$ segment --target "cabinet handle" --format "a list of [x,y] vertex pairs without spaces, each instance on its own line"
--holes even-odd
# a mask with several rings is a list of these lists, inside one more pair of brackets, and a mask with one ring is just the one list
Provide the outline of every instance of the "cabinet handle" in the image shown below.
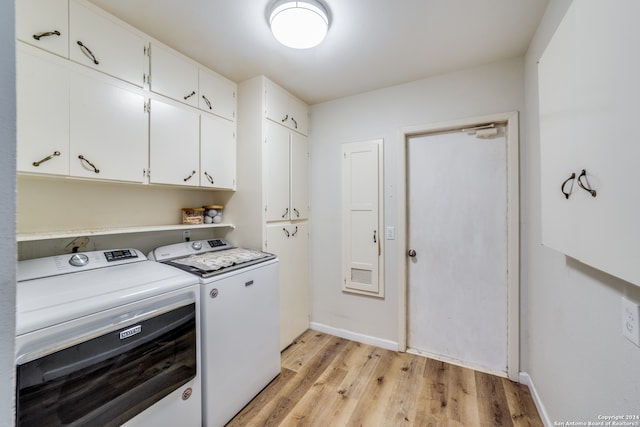
[[293,210],[297,218],[301,217],[300,216],[300,215],[299,211],[295,208]]
[[568,199],[569,199],[571,192],[571,188],[568,193],[565,191],[565,187],[568,182],[574,180],[576,175],[574,174],[576,173],[572,173],[571,176],[564,181],[561,186],[561,191],[567,200]]
[[288,114],[280,121],[283,123],[287,121],[289,117]]
[[290,234],[288,230],[285,230],[287,229],[283,227],[282,229],[288,239],[290,236]]
[[78,157],[84,165],[88,165],[97,175],[100,172],[98,168],[90,161],[83,156],[84,155],[79,155]]
[[82,43],[82,42],[78,40],[77,43],[81,48],[82,52],[90,59],[92,60],[92,61],[95,65],[99,65],[99,62],[89,48]]
[[195,95],[196,93],[197,92],[193,91],[187,95],[182,98],[185,100],[186,100],[191,97]]
[[373,242],[376,243],[377,243],[377,237],[376,233],[377,233],[375,229],[373,232]]
[[297,227],[296,225],[295,230],[291,235],[293,237],[295,237],[298,232],[298,225]]
[[282,216],[282,218],[286,218],[287,217],[289,212],[289,208],[287,207],[285,210],[285,211]]
[[214,180],[211,175],[209,175],[205,170],[204,174],[208,180],[211,184],[214,184]]
[[194,169],[191,174],[182,180],[185,182],[186,182],[192,178],[196,173],[196,172]]
[[54,31],[45,32],[38,34],[33,34],[33,38],[36,40],[40,40],[40,38],[45,37],[54,36],[52,35],[60,36],[61,34],[58,30],[54,30]]
[[[587,170],[583,169],[577,180],[579,187],[590,193],[592,197],[596,197],[596,191],[590,188],[590,187],[587,180],[586,179],[586,171]],[[585,183],[581,182],[583,177],[585,178]]]
[[36,167],[45,162],[52,159],[54,157],[60,156],[61,153],[58,151],[54,151],[52,154],[38,161],[33,162],[32,165]]
[[292,117],[291,116],[291,121],[293,121],[295,129],[299,128],[298,127],[297,121]]
[[202,95],[202,97],[210,110],[212,109],[212,107],[211,103],[205,95]]

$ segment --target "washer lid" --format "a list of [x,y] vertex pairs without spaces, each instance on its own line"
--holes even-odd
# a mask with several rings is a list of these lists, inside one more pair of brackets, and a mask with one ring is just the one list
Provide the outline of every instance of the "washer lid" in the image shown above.
[[16,332],[19,335],[74,319],[189,286],[197,284],[197,278],[187,273],[171,267],[146,260],[107,267],[22,281],[17,283]]

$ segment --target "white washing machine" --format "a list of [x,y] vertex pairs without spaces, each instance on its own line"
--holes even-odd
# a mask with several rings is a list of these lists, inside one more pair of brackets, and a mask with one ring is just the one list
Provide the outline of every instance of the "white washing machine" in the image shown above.
[[181,243],[160,247],[148,254],[149,258],[189,272],[197,277],[201,285],[201,308],[203,384],[203,425],[210,427],[222,427],[280,373],[281,365],[279,345],[280,330],[279,311],[279,282],[278,261],[275,255],[253,250],[233,247],[221,238]]
[[199,286],[192,275],[149,260],[137,249],[119,249],[33,259],[18,262],[17,277],[16,343],[16,426],[201,426]]

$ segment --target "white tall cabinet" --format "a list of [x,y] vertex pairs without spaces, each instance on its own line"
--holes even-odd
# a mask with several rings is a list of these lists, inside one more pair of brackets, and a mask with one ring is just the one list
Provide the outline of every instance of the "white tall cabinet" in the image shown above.
[[309,326],[310,300],[308,272],[309,242],[308,219],[309,208],[308,183],[309,153],[307,135],[308,112],[305,104],[265,77],[260,76],[238,84],[237,192],[226,213],[233,217],[236,228],[229,237],[238,245],[259,249],[276,254],[280,261],[280,297],[281,349],[286,347]]

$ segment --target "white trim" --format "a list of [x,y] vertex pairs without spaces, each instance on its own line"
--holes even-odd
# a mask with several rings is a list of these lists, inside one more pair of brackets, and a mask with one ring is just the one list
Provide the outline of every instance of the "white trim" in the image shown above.
[[519,135],[518,112],[508,112],[484,116],[456,120],[452,121],[401,128],[399,138],[399,170],[397,206],[398,216],[398,274],[397,281],[398,285],[399,317],[398,343],[400,351],[407,351],[407,287],[408,283],[406,263],[407,237],[407,172],[406,145],[408,137],[418,135],[466,128],[493,122],[507,122],[507,175],[508,247],[507,272],[508,300],[507,351],[507,377],[514,381],[518,381],[519,369],[520,323],[519,319],[520,303],[520,277],[519,185]]
[[315,322],[310,322],[309,328],[313,330],[325,333],[342,338],[365,344],[370,345],[393,351],[398,351],[398,343],[393,341],[378,338],[362,334],[356,333],[346,330]]
[[521,372],[519,375],[519,382],[522,384],[527,385],[529,389],[536,407],[538,411],[540,417],[545,427],[550,427],[553,425],[534,384],[533,380],[529,374],[525,372]]

